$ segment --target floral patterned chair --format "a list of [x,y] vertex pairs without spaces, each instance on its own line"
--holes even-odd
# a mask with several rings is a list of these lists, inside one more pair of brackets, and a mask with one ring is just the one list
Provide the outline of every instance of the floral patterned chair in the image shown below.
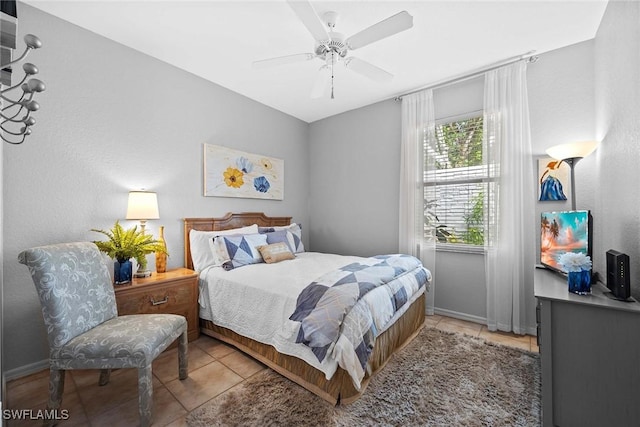
[[100,385],[108,383],[110,368],[138,368],[139,411],[142,426],[151,425],[153,400],[152,361],[174,341],[179,337],[179,376],[181,380],[187,378],[187,322],[183,316],[168,314],[149,314],[118,316],[114,290],[108,268],[103,256],[94,243],[80,242],[38,247],[26,250],[19,254],[19,262],[26,265],[29,269],[40,299],[44,321],[48,333],[50,374],[48,409],[60,409],[64,387],[65,371],[71,369],[101,369]]

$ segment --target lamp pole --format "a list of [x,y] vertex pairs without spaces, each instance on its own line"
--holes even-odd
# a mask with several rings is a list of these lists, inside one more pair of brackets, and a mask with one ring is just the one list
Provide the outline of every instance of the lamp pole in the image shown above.
[[576,210],[576,206],[575,183],[575,174],[574,170],[576,163],[584,157],[574,157],[568,158],[562,160],[570,166],[571,174],[571,204],[572,210]]

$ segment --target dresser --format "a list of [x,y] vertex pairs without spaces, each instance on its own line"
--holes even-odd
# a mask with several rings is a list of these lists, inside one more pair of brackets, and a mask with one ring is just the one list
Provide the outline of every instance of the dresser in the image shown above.
[[578,295],[568,292],[566,277],[543,268],[536,268],[534,290],[537,301],[538,338],[540,348],[542,375],[542,412],[543,426],[581,426],[640,426],[640,305],[637,301],[625,302],[609,298],[607,288],[600,283],[592,285],[592,295]]
[[118,311],[118,315],[159,313],[178,314],[184,316],[188,323],[188,335],[189,341],[199,338],[198,311],[198,276],[195,271],[184,268],[179,268],[160,273],[155,272],[149,277],[133,279],[131,284],[114,286]]

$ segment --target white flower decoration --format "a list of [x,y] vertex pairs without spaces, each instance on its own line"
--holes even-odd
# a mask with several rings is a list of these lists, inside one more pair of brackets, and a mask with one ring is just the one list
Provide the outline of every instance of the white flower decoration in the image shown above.
[[592,266],[592,262],[589,256],[582,253],[566,252],[560,256],[558,261],[564,268],[568,272],[577,272],[585,270],[590,270]]

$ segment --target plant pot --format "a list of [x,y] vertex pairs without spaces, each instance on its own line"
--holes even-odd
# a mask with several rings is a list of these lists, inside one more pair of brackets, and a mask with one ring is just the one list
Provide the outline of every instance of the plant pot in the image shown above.
[[582,295],[591,294],[591,270],[582,270],[577,272],[569,272],[567,277],[569,290],[570,292]]
[[130,283],[132,278],[132,264],[131,260],[124,260],[120,261],[116,260],[114,263],[114,281],[116,285]]

